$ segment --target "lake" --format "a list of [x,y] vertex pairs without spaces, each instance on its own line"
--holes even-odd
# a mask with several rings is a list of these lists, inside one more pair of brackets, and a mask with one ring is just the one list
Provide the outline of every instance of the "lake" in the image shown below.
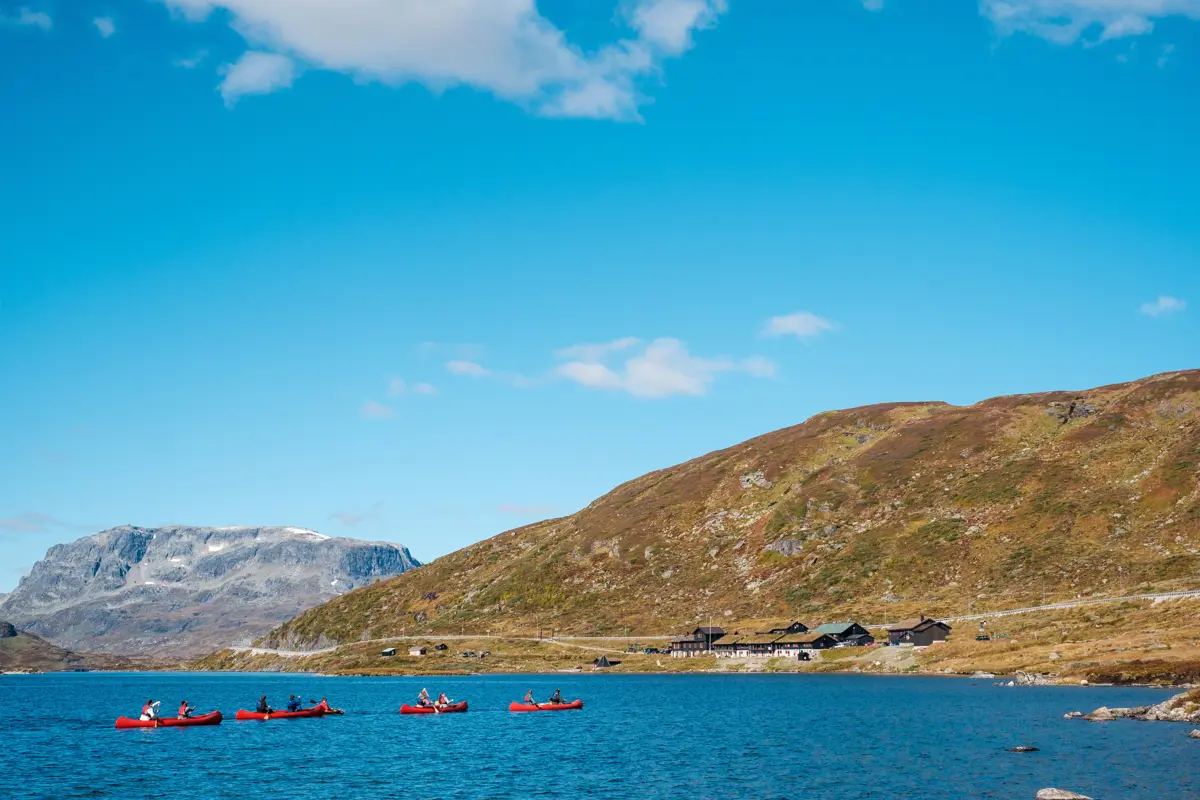
[[[1002,688],[985,681],[828,675],[570,675],[391,678],[325,678],[307,675],[150,673],[0,676],[1,740],[8,769],[0,787],[4,798],[229,798],[268,794],[303,800],[380,797],[445,798],[790,798],[830,799],[997,798],[1031,800],[1039,787],[1058,786],[1106,800],[1193,800],[1200,797],[1200,742],[1187,739],[1187,725],[1125,721],[1095,724],[1061,718],[1066,711],[1157,703],[1172,691],[1138,688],[1056,687]],[[147,696],[162,700],[165,717],[186,697],[202,713],[218,707],[227,717],[221,727],[116,731],[112,726],[118,715],[136,716]],[[292,692],[346,709],[344,717],[235,723],[233,715],[265,693],[278,708]],[[468,714],[403,717],[396,713],[401,702],[412,702],[422,687],[470,702]],[[555,688],[586,701],[583,711],[517,714],[506,710],[530,688],[543,699]],[[1035,745],[1041,752],[1022,754],[1004,752],[1013,745]]]

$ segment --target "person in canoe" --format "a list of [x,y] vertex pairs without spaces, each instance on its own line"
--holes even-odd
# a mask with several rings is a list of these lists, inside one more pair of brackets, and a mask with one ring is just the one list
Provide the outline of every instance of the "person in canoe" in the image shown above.
[[561,689],[556,689],[547,701],[548,704],[560,705],[565,703],[561,693]]
[[522,702],[526,705],[540,706],[540,704],[534,699],[533,690],[531,689],[526,692]]
[[293,694],[289,696],[289,700],[286,707],[287,711],[292,712],[300,711],[302,707],[302,701]]
[[418,707],[427,707],[434,706],[433,702],[430,698],[426,688],[422,688],[418,696],[417,703]]
[[178,711],[177,715],[179,719],[188,719],[195,710],[195,706],[189,706],[187,701],[184,699]]
[[142,709],[139,718],[142,721],[156,720],[159,716],[159,708],[162,702],[148,699]]
[[326,698],[322,697],[320,701],[314,708],[322,710],[324,713],[332,715],[340,715],[344,713],[342,709],[333,708],[329,706]]
[[274,710],[268,705],[267,698],[265,695],[260,697],[256,709],[256,713],[263,714],[270,714]]
[[443,692],[441,692],[437,701],[437,706],[441,707],[445,707],[453,704],[454,702],[452,699],[448,698],[446,694]]

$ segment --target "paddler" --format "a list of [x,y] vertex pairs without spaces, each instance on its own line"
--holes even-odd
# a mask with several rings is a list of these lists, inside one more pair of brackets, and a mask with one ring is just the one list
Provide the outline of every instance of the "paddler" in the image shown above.
[[560,689],[556,689],[549,699],[548,699],[547,703],[552,704],[565,704]]
[[339,709],[335,709],[329,706],[326,698],[322,697],[319,703],[313,709],[318,709],[328,714],[339,714],[343,712]]
[[256,713],[263,714],[269,714],[273,711],[267,702],[267,698],[264,694],[259,700],[256,709]]
[[535,701],[532,688],[526,692],[523,702],[524,704],[538,706],[536,705],[540,705]]
[[160,701],[155,701],[149,698],[142,709],[139,717],[141,721],[148,721],[157,719],[159,715],[159,711]]
[[183,700],[177,715],[179,719],[188,719],[195,710],[195,706],[189,706],[187,700]]
[[437,703],[438,706],[444,707],[452,704],[454,702],[448,698],[446,694],[443,691],[439,696]]
[[423,707],[433,706],[434,704],[430,698],[426,688],[422,688],[418,696],[417,705]]
[[301,710],[302,706],[302,701],[293,694],[289,696],[289,700],[286,707],[288,712],[296,712]]

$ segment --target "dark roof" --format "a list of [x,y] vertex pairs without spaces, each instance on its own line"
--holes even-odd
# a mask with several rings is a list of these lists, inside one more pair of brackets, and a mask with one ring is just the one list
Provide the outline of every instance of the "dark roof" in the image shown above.
[[823,638],[832,638],[828,634],[816,632],[811,632],[806,634],[801,634],[785,637],[789,643],[793,643],[804,644],[813,643]]
[[951,627],[943,622],[929,618],[919,618],[917,619],[907,620],[896,624],[886,629],[890,632],[901,632],[910,631],[919,632],[927,629],[935,625],[942,625],[948,629]]
[[810,643],[825,634],[816,634],[806,633],[804,634],[788,634],[780,637],[774,642],[777,644],[797,644]]
[[702,626],[696,629],[700,633],[708,635],[723,635],[726,633],[723,628],[716,626]]
[[852,622],[846,622],[842,623],[827,623],[819,626],[812,631],[815,633],[834,635],[838,635],[843,633],[857,623]]

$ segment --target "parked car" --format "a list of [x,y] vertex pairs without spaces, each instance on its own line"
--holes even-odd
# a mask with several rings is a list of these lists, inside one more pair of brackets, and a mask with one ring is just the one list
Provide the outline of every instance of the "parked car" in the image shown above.
[[975,641],[991,641],[991,636],[984,634],[980,634],[975,637]]

